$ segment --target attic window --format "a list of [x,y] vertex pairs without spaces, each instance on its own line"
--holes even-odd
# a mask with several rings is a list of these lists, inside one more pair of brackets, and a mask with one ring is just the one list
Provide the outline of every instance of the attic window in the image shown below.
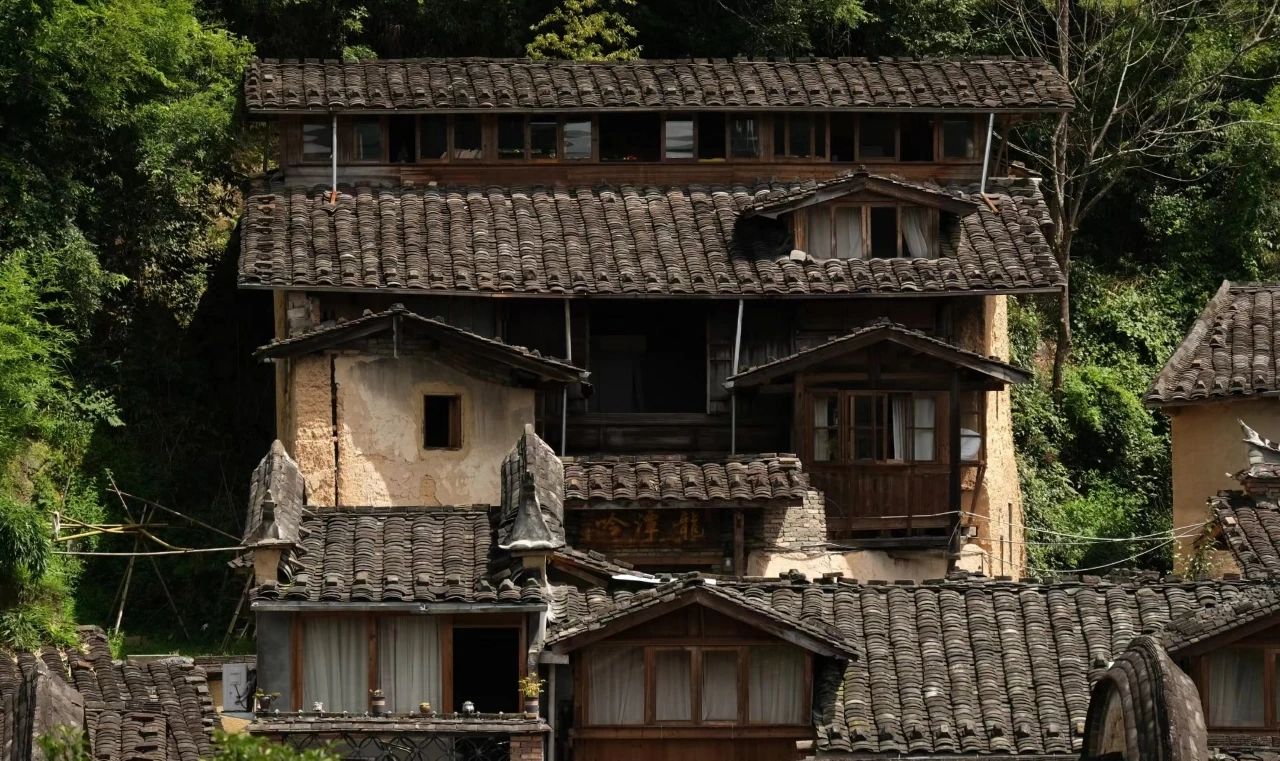
[[939,213],[936,209],[920,206],[885,204],[826,204],[807,208],[797,214],[796,245],[815,259],[918,258],[936,258],[939,254]]
[[461,447],[461,397],[456,395],[425,395],[424,400],[423,429],[424,433],[424,449],[457,449]]
[[332,156],[332,124],[326,120],[308,120],[302,123],[302,161],[330,161]]

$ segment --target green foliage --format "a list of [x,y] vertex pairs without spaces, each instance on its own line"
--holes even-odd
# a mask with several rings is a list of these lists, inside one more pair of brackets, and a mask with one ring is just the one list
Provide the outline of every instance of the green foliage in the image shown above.
[[214,761],[338,761],[339,757],[331,748],[316,748],[303,751],[299,751],[289,746],[245,733],[229,733],[218,730],[215,735],[217,751],[213,757]]
[[527,54],[534,59],[559,58],[578,60],[625,60],[637,58],[641,48],[632,44],[637,32],[619,9],[623,6],[634,6],[637,0],[562,0],[560,5],[530,28],[539,33],[527,46]]
[[89,740],[81,730],[64,725],[57,725],[50,732],[37,738],[37,743],[47,761],[91,761],[92,757],[89,747]]

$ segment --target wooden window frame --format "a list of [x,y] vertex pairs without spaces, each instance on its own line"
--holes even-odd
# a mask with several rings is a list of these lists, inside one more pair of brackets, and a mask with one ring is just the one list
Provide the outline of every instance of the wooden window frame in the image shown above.
[[[981,163],[986,133],[984,120],[980,118],[980,114],[971,113],[963,114],[954,114],[938,113],[935,119],[936,138],[935,163],[955,165],[964,165]],[[957,119],[963,117],[970,119],[974,143],[974,156],[965,158],[957,157],[946,157],[945,152],[945,136],[943,124],[947,119]]]
[[[900,115],[896,113],[858,113],[855,120],[855,152],[857,157],[854,163],[901,163],[901,122]],[[893,121],[894,145],[894,152],[892,156],[882,157],[863,157],[862,152],[861,137],[863,125],[863,119],[870,115],[881,116],[890,116]],[[905,162],[909,163],[922,163],[920,162]]]
[[343,157],[340,151],[342,140],[341,124],[340,123],[337,144],[331,144],[330,155],[323,158],[308,158],[305,148],[305,141],[306,125],[311,124],[321,124],[328,130],[332,141],[332,117],[322,119],[318,117],[304,117],[298,120],[298,153],[299,163],[314,166],[330,165],[333,159],[333,155],[337,155],[341,163]]
[[[346,162],[355,165],[374,165],[390,163],[389,158],[389,132],[387,118],[383,116],[358,115],[350,117],[339,121],[339,138],[343,145],[341,156],[345,156]],[[362,120],[376,120],[379,126],[381,153],[377,159],[357,158],[358,140],[356,124]]]
[[1207,730],[1211,732],[1240,735],[1249,733],[1280,734],[1280,708],[1276,699],[1276,686],[1277,672],[1280,668],[1276,662],[1280,657],[1280,644],[1255,643],[1243,642],[1226,645],[1223,649],[1240,649],[1259,650],[1263,652],[1264,669],[1263,686],[1263,724],[1256,726],[1216,726],[1209,723],[1211,714],[1211,697],[1209,688],[1211,675],[1210,652],[1194,658],[1193,669],[1196,683],[1200,696]]
[[[443,713],[459,712],[461,706],[455,704],[455,697],[453,693],[454,670],[453,665],[453,656],[455,632],[459,630],[480,628],[495,629],[517,629],[518,637],[518,647],[514,656],[517,660],[519,678],[528,676],[527,663],[524,654],[528,652],[527,630],[522,614],[456,614],[447,617],[447,626],[441,627],[441,668]],[[515,704],[522,705],[523,698],[518,684],[512,687],[520,696]]]
[[[828,112],[822,111],[793,110],[773,112],[772,126],[770,138],[770,147],[773,162],[794,163],[818,163],[829,162],[829,146],[830,134]],[[794,156],[787,153],[790,147],[790,118],[797,115],[807,115],[809,119],[809,142],[812,150],[809,156]],[[820,147],[816,139],[816,127],[820,121],[823,127],[823,139]],[[777,135],[780,125],[784,151],[781,155],[777,151]],[[822,153],[815,152],[820,148]]]
[[[423,397],[422,419],[423,423],[422,448],[427,451],[456,451],[463,448],[462,416],[463,398],[461,393],[425,393]],[[436,446],[428,445],[426,439],[427,398],[443,398],[451,400],[449,412],[449,440],[452,445],[444,446]]]
[[[699,138],[699,128],[696,110],[687,112],[667,113],[661,114],[660,126],[659,163],[690,164],[714,160],[698,159]],[[687,121],[683,118],[672,119],[677,116],[687,116],[691,126],[692,136],[693,141],[691,154],[690,158],[670,158],[667,154],[667,129],[669,121]],[[727,119],[726,121],[726,134],[727,132]]]
[[[941,417],[940,410],[945,400],[945,395],[939,391],[905,390],[833,390],[813,391],[809,398],[813,400],[839,398],[839,413],[837,458],[818,461],[824,465],[897,466],[928,465],[943,462],[940,455],[941,441],[938,433]],[[875,456],[860,459],[856,450],[857,419],[855,397],[880,398],[880,403],[885,406],[885,419],[888,420],[888,407],[894,394],[906,394],[909,417],[907,423],[905,444],[910,451],[910,457],[878,460]],[[915,430],[914,403],[916,398],[932,398],[934,402],[934,415],[932,428],[934,435],[933,457],[927,459],[915,459],[913,434]],[[871,425],[872,437],[880,439],[881,452],[889,451],[889,438],[892,434],[890,425],[879,427],[873,418]],[[832,430],[831,426],[817,426],[810,423],[805,427],[811,440],[807,443],[811,451],[815,451],[818,430]]]
[[872,258],[870,208],[894,207],[896,232],[895,258],[909,258],[904,255],[907,249],[902,222],[902,209],[906,207],[926,209],[930,212],[931,222],[935,230],[936,256],[941,255],[941,211],[933,207],[916,204],[874,201],[841,202],[837,201],[801,209],[794,214],[793,236],[796,247],[804,251],[809,252],[808,215],[817,210],[827,211],[831,238],[828,250],[831,254],[828,259],[846,261],[834,255],[838,249],[836,210],[842,208],[860,208],[863,249],[862,256],[852,257],[848,260],[859,259],[865,261]]
[[[559,160],[567,165],[600,163],[599,156],[600,145],[598,117],[594,114],[588,114],[578,118],[567,115],[563,116],[559,122],[558,134],[559,138],[560,154]],[[569,122],[588,122],[591,126],[591,143],[590,156],[586,158],[570,158],[568,154],[566,136],[566,127]]]
[[[677,638],[669,640],[611,641],[599,644],[598,649],[641,649],[644,663],[643,721],[630,724],[592,724],[589,710],[591,681],[587,676],[590,670],[588,661],[599,651],[595,647],[584,651],[574,671],[578,726],[591,731],[632,731],[645,728],[701,728],[728,729],[748,727],[757,728],[800,728],[810,726],[802,720],[800,724],[783,724],[750,721],[750,689],[749,672],[752,647],[796,646],[773,639],[710,639]],[[738,719],[733,721],[719,720],[702,721],[702,655],[704,651],[736,651],[738,656]],[[690,652],[690,720],[656,720],[656,652],[664,650],[684,650]],[[812,709],[813,671],[813,654],[802,650],[805,683],[801,716],[808,716]]]
[[[450,163],[453,154],[452,137],[453,131],[451,115],[443,114],[418,114],[415,123],[416,163],[432,165],[437,165]],[[422,126],[424,118],[440,118],[444,120],[445,130],[445,154],[443,158],[427,158],[423,146],[424,131]]]
[[[563,132],[564,118],[557,115],[546,116],[542,115],[525,115],[525,148],[526,162],[532,164],[554,164],[562,162],[564,153]],[[555,143],[556,155],[552,157],[532,157],[532,133],[531,124],[535,117],[541,120],[553,121],[555,125]],[[594,142],[594,128],[593,130],[593,144]]]
[[[765,129],[765,116],[763,112],[736,112],[730,111],[725,113],[725,155],[723,161],[730,163],[747,163],[754,162],[758,163],[766,160],[766,151],[771,151],[771,134],[766,138]],[[732,122],[735,118],[750,119],[756,123],[757,147],[756,155],[752,157],[735,157],[733,151],[733,139]],[[711,159],[702,159],[704,163],[717,160]]]
[[[464,164],[484,163],[492,160],[491,147],[494,142],[491,135],[496,129],[496,123],[493,119],[481,114],[469,113],[465,114],[452,114],[447,116],[448,132],[448,162]],[[458,117],[467,117],[476,119],[479,127],[480,143],[478,156],[471,158],[464,158],[457,156],[456,134]]]

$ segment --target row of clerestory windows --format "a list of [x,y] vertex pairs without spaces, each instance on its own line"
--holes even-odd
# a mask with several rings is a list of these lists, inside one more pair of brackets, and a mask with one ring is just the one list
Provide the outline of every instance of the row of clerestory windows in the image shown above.
[[[979,159],[983,120],[971,115],[794,112],[767,114],[724,112],[675,113],[618,112],[597,114],[409,115],[342,117],[338,122],[339,160],[360,163],[477,162],[591,162],[614,163],[775,161],[886,162],[970,162]],[[330,162],[333,155],[333,125],[326,118],[302,121],[300,157],[303,162]]]

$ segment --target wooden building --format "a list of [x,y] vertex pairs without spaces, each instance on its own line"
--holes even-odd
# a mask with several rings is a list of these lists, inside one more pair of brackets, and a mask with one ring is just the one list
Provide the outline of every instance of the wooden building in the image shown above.
[[[1007,297],[1058,291],[1065,283],[1046,242],[1051,221],[1036,179],[1018,168],[1005,137],[1013,125],[1072,108],[1068,85],[1042,60],[997,58],[956,60],[650,61],[254,61],[244,79],[246,113],[275,125],[278,167],[245,199],[239,285],[273,293],[277,336],[258,355],[277,364],[278,442],[255,475],[243,562],[253,567],[259,679],[281,713],[263,713],[250,729],[306,748],[331,739],[350,757],[609,760],[936,757],[1078,758],[1085,745],[1090,687],[1132,640],[1212,607],[1264,625],[1274,613],[1269,588],[1256,579],[1204,582],[1087,578],[1015,583],[990,577],[1023,575],[1021,516],[1008,390],[1029,375],[1008,363]],[[546,682],[532,707],[521,700],[520,679]],[[1203,640],[1191,635],[1168,648],[1173,659]],[[1116,734],[1097,731],[1096,749],[1114,746]]]

